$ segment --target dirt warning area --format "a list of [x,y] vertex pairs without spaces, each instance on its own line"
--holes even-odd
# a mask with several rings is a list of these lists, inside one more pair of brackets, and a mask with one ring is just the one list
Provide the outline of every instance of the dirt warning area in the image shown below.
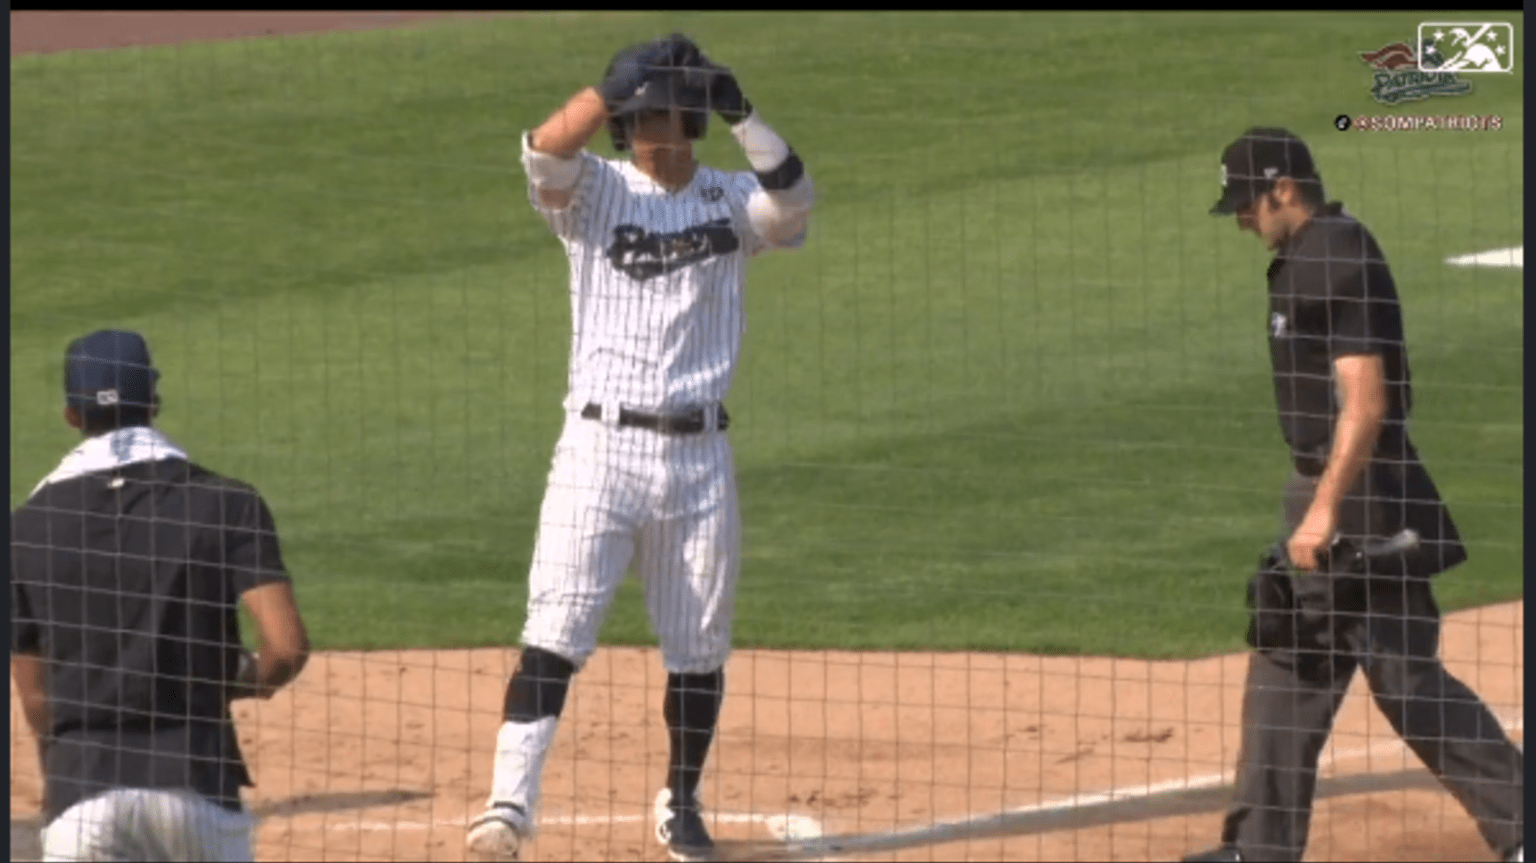
[[[908,831],[908,846],[856,859],[937,860],[1171,860],[1214,843],[1234,759],[1245,655],[1184,663],[1022,655],[739,651],[727,667],[728,696],[702,795],[718,838],[755,839]],[[464,860],[464,824],[485,802],[504,687],[516,655],[510,648],[467,651],[405,650],[317,655],[297,683],[267,703],[238,705],[235,719],[257,786],[249,792],[259,860]],[[660,706],[665,675],[655,650],[604,648],[576,678],[546,770],[538,836],[523,850],[528,860],[664,860],[650,810],[666,769],[667,741]],[[1493,860],[1467,815],[1416,766],[1356,679],[1326,750],[1309,860]],[[12,13],[12,55],[411,24],[447,13]],[[1442,651],[1451,670],[1488,700],[1517,740],[1523,740],[1523,601],[1451,615],[1445,626]],[[11,705],[12,859],[37,859],[35,820],[41,797],[37,760],[13,687]],[[957,842],[945,823],[993,821],[992,837]],[[1138,799],[1166,801],[1136,811]]]

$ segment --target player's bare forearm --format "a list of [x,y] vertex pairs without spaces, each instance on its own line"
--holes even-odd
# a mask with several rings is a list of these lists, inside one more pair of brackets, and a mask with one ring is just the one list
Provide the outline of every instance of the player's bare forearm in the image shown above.
[[247,592],[241,597],[254,618],[259,630],[259,648],[252,662],[244,662],[232,690],[234,697],[270,698],[276,691],[294,680],[307,662],[310,646],[306,628],[300,615],[290,582],[282,581],[262,585]]
[[46,695],[46,676],[44,660],[40,656],[24,653],[17,653],[12,655],[12,667],[13,679],[22,705],[26,720],[33,731],[41,735],[48,729],[48,715]]
[[45,663],[40,656],[19,653],[12,656],[13,677],[26,721],[34,735],[39,759],[39,766],[42,766],[46,739],[50,722],[46,691],[46,678]]
[[561,158],[568,159],[577,155],[608,120],[608,112],[603,98],[595,88],[587,87],[573,96],[530,134],[530,144],[536,151]]
[[45,695],[38,694],[34,696],[23,696],[23,709],[29,727],[40,740],[46,735],[49,723],[49,711]]
[[1319,481],[1313,505],[1326,507],[1333,511],[1358,479],[1370,460],[1387,411],[1387,400],[1383,370],[1380,356],[1345,356],[1336,362],[1336,371],[1342,404],[1335,426],[1332,449],[1327,465]]

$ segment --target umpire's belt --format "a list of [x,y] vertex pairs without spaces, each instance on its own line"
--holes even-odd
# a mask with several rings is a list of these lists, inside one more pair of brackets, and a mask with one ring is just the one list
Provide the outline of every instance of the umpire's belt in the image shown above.
[[[713,412],[702,407],[678,414],[660,415],[639,412],[620,407],[617,424],[622,427],[636,427],[664,434],[674,434],[678,435],[695,434],[710,430],[709,423],[710,414],[714,413],[717,419],[715,430],[723,431],[728,428],[729,418],[723,404],[718,404]],[[602,406],[589,402],[582,410],[580,416],[585,419],[602,420]]]
[[1297,473],[1309,478],[1318,478],[1324,473],[1330,453],[1330,445],[1326,443],[1302,449],[1293,450],[1292,455],[1293,465]]

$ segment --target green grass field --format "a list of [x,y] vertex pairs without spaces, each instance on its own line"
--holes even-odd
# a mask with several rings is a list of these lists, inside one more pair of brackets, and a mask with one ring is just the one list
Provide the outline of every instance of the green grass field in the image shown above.
[[[821,192],[807,249],[754,262],[744,360],[730,402],[747,531],[736,635],[741,646],[1008,650],[1177,657],[1241,648],[1244,580],[1274,529],[1287,462],[1273,414],[1264,337],[1266,252],[1228,220],[1211,219],[1220,149],[1248,125],[1284,125],[1310,139],[1332,194],[1373,227],[1392,261],[1404,303],[1417,393],[1415,439],[1458,518],[1473,560],[1439,585],[1447,609],[1522,596],[1522,272],[1446,267],[1445,257],[1522,244],[1523,77],[1473,74],[1473,94],[1388,106],[1373,102],[1363,52],[1415,38],[1415,15],[1307,15],[1105,14],[554,15],[382,31],[12,59],[11,501],[16,505],[77,439],[59,419],[61,354],[69,339],[104,325],[144,331],[163,370],[164,428],[205,465],[257,483],[272,504],[314,637],[321,647],[460,646],[516,642],[538,505],[561,414],[569,323],[564,254],[526,202],[517,137],[595,77],[619,46],[683,27],[737,72],[750,98],[806,159]],[[1338,114],[1502,114],[1500,132],[1338,133]],[[637,584],[623,590],[604,631],[611,644],[651,640]],[[747,162],[716,120],[700,158],[736,170]]]

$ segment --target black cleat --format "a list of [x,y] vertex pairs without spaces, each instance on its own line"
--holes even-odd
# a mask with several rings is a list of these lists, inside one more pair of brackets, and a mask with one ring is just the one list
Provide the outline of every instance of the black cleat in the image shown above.
[[709,860],[714,853],[715,845],[705,826],[700,807],[695,799],[690,805],[672,806],[670,792],[664,790],[658,797],[656,803],[656,838],[667,847],[671,859],[680,863],[696,863]]

